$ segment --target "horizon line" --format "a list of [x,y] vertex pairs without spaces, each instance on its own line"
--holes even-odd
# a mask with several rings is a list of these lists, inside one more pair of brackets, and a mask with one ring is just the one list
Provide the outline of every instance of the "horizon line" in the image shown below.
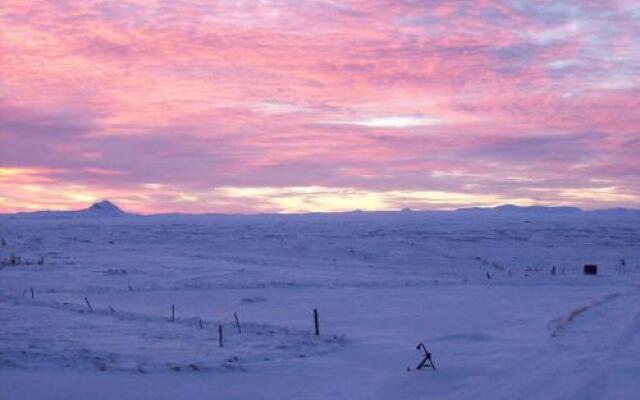
[[353,209],[349,210],[285,211],[230,212],[214,211],[203,211],[197,212],[177,211],[152,212],[148,213],[124,210],[113,201],[106,199],[94,201],[88,208],[76,209],[43,209],[6,212],[0,211],[0,215],[7,216],[25,214],[52,213],[80,213],[89,211],[97,205],[103,203],[107,203],[115,208],[115,212],[124,216],[167,216],[172,215],[195,216],[205,216],[209,215],[226,216],[295,215],[322,214],[385,213],[417,213],[424,212],[439,213],[473,211],[509,211],[509,209],[524,211],[534,209],[550,210],[557,211],[586,212],[619,211],[640,211],[640,208],[630,207],[623,207],[583,208],[575,205],[523,204],[505,203],[487,206],[478,206],[472,205],[453,208],[446,208],[420,209],[408,207],[393,209]]

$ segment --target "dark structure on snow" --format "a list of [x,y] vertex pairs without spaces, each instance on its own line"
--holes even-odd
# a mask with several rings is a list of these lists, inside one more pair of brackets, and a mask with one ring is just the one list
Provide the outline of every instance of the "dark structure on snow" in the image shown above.
[[597,275],[597,269],[598,269],[597,265],[593,264],[587,264],[585,265],[584,266],[584,274],[587,275]]

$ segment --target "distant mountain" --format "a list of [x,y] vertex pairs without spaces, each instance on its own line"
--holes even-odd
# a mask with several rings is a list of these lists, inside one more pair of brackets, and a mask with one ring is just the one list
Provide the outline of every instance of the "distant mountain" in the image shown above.
[[76,211],[79,213],[83,213],[88,215],[97,216],[121,216],[127,214],[116,205],[108,200],[103,200],[95,203],[88,208],[84,210]]
[[[616,208],[585,210],[576,207],[566,206],[520,206],[508,204],[494,207],[477,207],[459,208],[453,211],[415,210],[408,208],[395,211],[370,211],[356,210],[345,212],[317,212],[289,214],[283,213],[250,214],[192,213],[166,213],[146,215],[148,217],[232,217],[251,216],[270,216],[274,217],[291,215],[297,217],[308,215],[309,216],[352,216],[362,218],[373,215],[378,216],[386,216],[403,215],[403,218],[409,217],[413,218],[428,214],[440,215],[451,213],[471,213],[479,215],[530,216],[579,215],[585,215],[609,217],[619,217],[623,218],[640,216],[640,209]],[[44,211],[20,212],[13,214],[0,214],[0,216],[18,217],[75,218],[92,218],[138,216],[142,215],[128,213],[119,208],[116,204],[108,200],[101,200],[84,209],[69,211]]]
[[589,211],[589,213],[594,214],[610,216],[616,215],[617,216],[631,216],[640,215],[640,209],[634,208],[629,208],[615,207],[617,208],[599,209]]
[[460,208],[455,211],[462,212],[487,212],[510,213],[526,213],[549,214],[574,214],[583,212],[580,208],[565,206],[518,206],[508,204],[510,205],[503,205],[495,207],[480,207]]
[[104,200],[95,203],[89,207],[85,209],[70,211],[46,211],[24,212],[20,212],[14,215],[22,216],[35,217],[73,218],[78,217],[118,217],[130,215],[122,210],[115,204],[108,200]]

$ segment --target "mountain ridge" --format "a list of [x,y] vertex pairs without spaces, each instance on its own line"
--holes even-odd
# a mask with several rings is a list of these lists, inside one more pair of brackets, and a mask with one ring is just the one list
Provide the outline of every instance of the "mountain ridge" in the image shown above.
[[131,215],[122,210],[114,203],[108,200],[101,200],[94,203],[87,208],[78,210],[42,210],[26,212],[19,212],[11,214],[5,214],[5,215],[28,216],[68,217],[118,217]]
[[577,207],[569,206],[519,206],[511,204],[507,204],[494,207],[477,207],[459,208],[454,211],[461,212],[490,212],[513,213],[533,213],[537,212],[550,213],[580,213],[585,211]]
[[0,215],[64,217],[111,217],[136,216],[217,216],[264,215],[301,215],[308,214],[312,215],[333,214],[358,215],[377,214],[391,214],[396,213],[408,216],[423,213],[467,213],[496,215],[515,214],[566,215],[578,215],[583,213],[596,214],[617,214],[640,213],[640,209],[616,207],[590,210],[584,210],[580,208],[571,206],[544,206],[540,205],[530,206],[521,206],[510,204],[505,204],[493,207],[466,207],[449,210],[424,210],[405,208],[394,210],[367,211],[357,210],[338,212],[322,212],[288,213],[246,213],[248,214],[207,212],[197,213],[188,213],[174,212],[150,214],[137,214],[124,211],[112,201],[105,199],[96,202],[84,209],[63,211],[49,210],[30,211],[4,214]]

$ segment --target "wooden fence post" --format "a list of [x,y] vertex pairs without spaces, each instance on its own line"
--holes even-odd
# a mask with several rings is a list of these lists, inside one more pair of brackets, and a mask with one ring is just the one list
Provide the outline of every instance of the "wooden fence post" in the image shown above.
[[90,311],[92,312],[93,310],[91,305],[87,297],[84,297],[85,300],[87,304]]
[[319,324],[319,318],[317,309],[314,308],[313,310],[314,318],[315,331],[315,335],[318,336],[320,335]]
[[241,328],[238,317],[236,312],[234,312],[234,316],[236,324],[238,331],[239,334],[241,334]]
[[219,324],[218,328],[219,338],[219,347],[222,348],[223,346],[223,328],[222,324]]
[[175,306],[176,305],[172,304],[171,311],[171,317],[170,321],[173,322],[175,321]]

